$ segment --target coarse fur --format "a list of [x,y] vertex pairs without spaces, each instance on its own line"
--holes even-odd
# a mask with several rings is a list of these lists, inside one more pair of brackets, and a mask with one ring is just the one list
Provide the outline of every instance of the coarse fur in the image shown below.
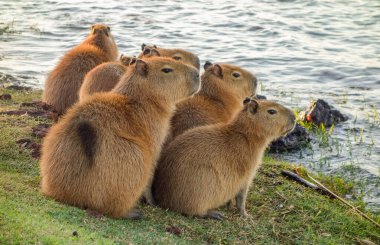
[[83,100],[92,94],[96,92],[104,92],[111,91],[119,81],[126,71],[128,66],[134,63],[137,60],[134,57],[121,55],[119,61],[106,62],[99,65],[94,68],[85,75],[83,83],[81,86],[79,94],[79,100],[81,101]]
[[63,114],[68,108],[78,100],[79,96],[79,91],[86,73],[101,63],[116,60],[118,56],[118,49],[108,26],[100,24],[96,24],[91,27],[91,31],[84,41],[77,46],[73,48],[64,55],[54,69],[49,73],[45,82],[45,86],[42,100],[53,107],[59,114]]
[[200,70],[200,61],[199,57],[195,54],[191,52],[187,51],[183,49],[175,48],[168,49],[168,48],[157,47],[156,45],[150,45],[142,44],[141,49],[142,47],[142,52],[140,53],[138,57],[141,58],[155,56],[169,57],[183,62],[190,65],[194,66],[196,69]]
[[255,95],[257,86],[257,80],[255,76],[248,71],[237,66],[226,64],[212,64],[206,61],[205,70],[201,78],[201,90],[192,97],[182,101],[176,105],[176,110],[171,120],[171,127],[166,142],[168,143],[176,137],[189,129],[199,126],[224,122],[228,122],[242,107],[241,102],[245,97]]
[[152,176],[162,143],[168,130],[170,117],[177,101],[190,95],[198,89],[199,83],[199,72],[193,67],[171,59],[157,57],[144,61],[138,59],[134,65],[129,67],[126,73],[113,91],[109,93],[98,93],[76,104],[68,110],[61,120],[50,129],[43,142],[40,168],[42,179],[42,193],[58,201],[83,208],[87,208],[115,218],[127,217],[141,196]]
[[[209,125],[192,129],[177,137],[162,153],[157,167],[153,184],[153,191],[156,202],[162,207],[171,209],[190,216],[215,217],[215,209],[236,197],[240,212],[244,216],[248,216],[245,210],[245,198],[252,180],[261,163],[264,151],[271,141],[291,131],[295,124],[295,117],[293,112],[279,104],[269,101],[254,101],[249,99],[242,110],[230,123]],[[276,110],[275,114],[270,114],[269,110]]]

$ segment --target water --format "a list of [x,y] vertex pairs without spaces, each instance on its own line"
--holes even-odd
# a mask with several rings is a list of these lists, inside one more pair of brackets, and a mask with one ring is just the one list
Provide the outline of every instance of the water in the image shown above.
[[303,1],[299,0],[235,1],[211,1],[201,0],[185,3],[174,1],[133,1],[129,2],[115,1],[84,1],[80,3],[73,1],[0,1],[0,76],[11,75],[9,81],[16,80],[25,85],[42,88],[45,76],[53,67],[63,53],[85,38],[92,23],[102,22],[110,25],[121,52],[132,56],[139,52],[141,43],[152,43],[165,47],[181,47],[199,54],[202,61],[234,63],[254,72],[262,85],[260,93],[296,109],[304,109],[311,99],[323,98],[349,116],[350,120],[335,127],[327,146],[320,146],[316,140],[309,148],[280,155],[284,159],[305,165],[312,170],[336,174],[359,181],[358,188],[371,208],[380,210],[380,118],[379,114],[380,94],[380,2],[367,0],[341,0],[331,1],[323,0]]

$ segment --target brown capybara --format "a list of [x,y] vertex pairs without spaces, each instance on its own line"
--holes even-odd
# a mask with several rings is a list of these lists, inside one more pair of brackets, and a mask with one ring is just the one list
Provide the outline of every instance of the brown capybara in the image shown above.
[[58,201],[79,207],[96,211],[114,218],[135,217],[139,215],[132,210],[136,203],[142,195],[153,174],[156,162],[169,126],[170,117],[177,101],[195,92],[199,86],[199,72],[193,67],[172,59],[159,57],[146,60],[137,60],[134,66],[129,66],[126,73],[113,91],[108,93],[99,93],[89,97],[71,107],[58,123],[52,126],[43,142],[40,168],[42,179],[42,193]]
[[66,53],[61,59],[54,69],[49,73],[45,82],[45,86],[42,100],[53,107],[59,114],[63,114],[68,108],[78,100],[79,95],[79,91],[86,73],[101,63],[116,60],[118,56],[118,49],[114,40],[111,34],[110,27],[100,24],[96,24],[91,27],[91,31],[84,41]]
[[142,52],[140,53],[138,57],[141,58],[147,58],[152,56],[156,56],[169,57],[183,62],[191,65],[200,70],[200,62],[199,57],[191,52],[182,49],[176,48],[169,49],[165,48],[158,47],[155,45],[150,45],[142,44],[141,49],[142,47]]
[[119,81],[126,71],[128,66],[134,64],[137,58],[129,56],[121,55],[119,61],[114,61],[102,63],[94,68],[85,75],[84,80],[79,92],[79,100],[83,100],[92,94],[96,92],[104,92],[111,91]]
[[223,122],[227,122],[242,108],[241,101],[245,98],[256,94],[257,80],[255,76],[248,71],[237,66],[226,64],[213,64],[207,61],[204,66],[205,71],[201,78],[201,90],[192,97],[182,101],[176,105],[176,110],[171,120],[171,127],[165,145],[184,132],[189,129],[199,126]]
[[271,141],[290,132],[295,127],[295,117],[293,112],[281,105],[271,101],[258,101],[246,99],[242,110],[228,123],[222,123],[194,128],[177,137],[162,153],[156,171],[153,184],[153,192],[155,200],[161,207],[171,209],[187,215],[220,219],[221,215],[214,210],[235,197],[241,216],[249,216],[245,209],[245,201],[250,184],[261,164],[263,155],[266,148]]

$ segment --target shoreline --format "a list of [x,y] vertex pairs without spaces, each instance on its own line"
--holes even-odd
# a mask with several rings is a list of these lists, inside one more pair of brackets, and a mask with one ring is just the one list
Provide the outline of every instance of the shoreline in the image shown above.
[[[32,117],[25,115],[1,115],[0,121],[2,136],[0,143],[0,226],[3,231],[0,235],[0,242],[9,243],[41,242],[46,243],[62,243],[131,242],[135,244],[158,243],[162,244],[173,243],[279,243],[307,242],[344,244],[367,240],[380,244],[380,229],[364,219],[335,199],[331,199],[282,176],[281,170],[292,170],[297,166],[265,156],[262,168],[252,184],[247,201],[247,211],[254,216],[252,220],[245,220],[237,215],[236,209],[220,208],[226,218],[223,222],[186,217],[173,212],[140,204],[143,217],[140,221],[117,220],[94,216],[84,210],[58,203],[43,196],[39,190],[40,179],[39,174],[38,158],[31,157],[31,149],[19,146],[16,141],[22,139],[29,139],[38,144],[42,143],[40,137],[33,135],[31,129],[37,125],[51,122],[47,117]],[[18,110],[21,103],[37,101],[41,98],[41,90],[12,90],[0,88],[0,94],[11,94],[12,100],[0,100],[0,111]],[[335,176],[312,175],[341,196],[354,195],[354,186]],[[371,217],[380,223],[380,215],[366,210]],[[353,204],[363,210],[365,204],[358,198]],[[299,172],[305,177],[306,168],[300,167]]]

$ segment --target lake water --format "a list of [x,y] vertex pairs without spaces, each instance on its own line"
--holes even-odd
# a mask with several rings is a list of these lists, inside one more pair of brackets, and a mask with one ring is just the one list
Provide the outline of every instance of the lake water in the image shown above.
[[367,0],[343,0],[329,1],[325,0],[211,1],[203,0],[183,3],[178,1],[83,1],[8,1],[0,0],[0,78],[7,75],[8,82],[17,81],[24,85],[43,89],[44,79],[63,53],[85,38],[92,24],[99,22],[109,24],[121,52],[130,55],[137,55],[143,42],[165,47],[180,47],[197,53],[202,61],[233,63],[244,67],[256,74],[261,84],[259,92],[281,102],[294,109],[304,109],[312,99],[323,98],[350,117],[349,121],[337,125],[332,132],[328,146],[321,146],[316,139],[307,149],[279,155],[284,159],[304,165],[313,170],[331,174],[337,174],[356,181],[370,208],[380,210],[380,118],[379,114],[380,102],[380,2]]

